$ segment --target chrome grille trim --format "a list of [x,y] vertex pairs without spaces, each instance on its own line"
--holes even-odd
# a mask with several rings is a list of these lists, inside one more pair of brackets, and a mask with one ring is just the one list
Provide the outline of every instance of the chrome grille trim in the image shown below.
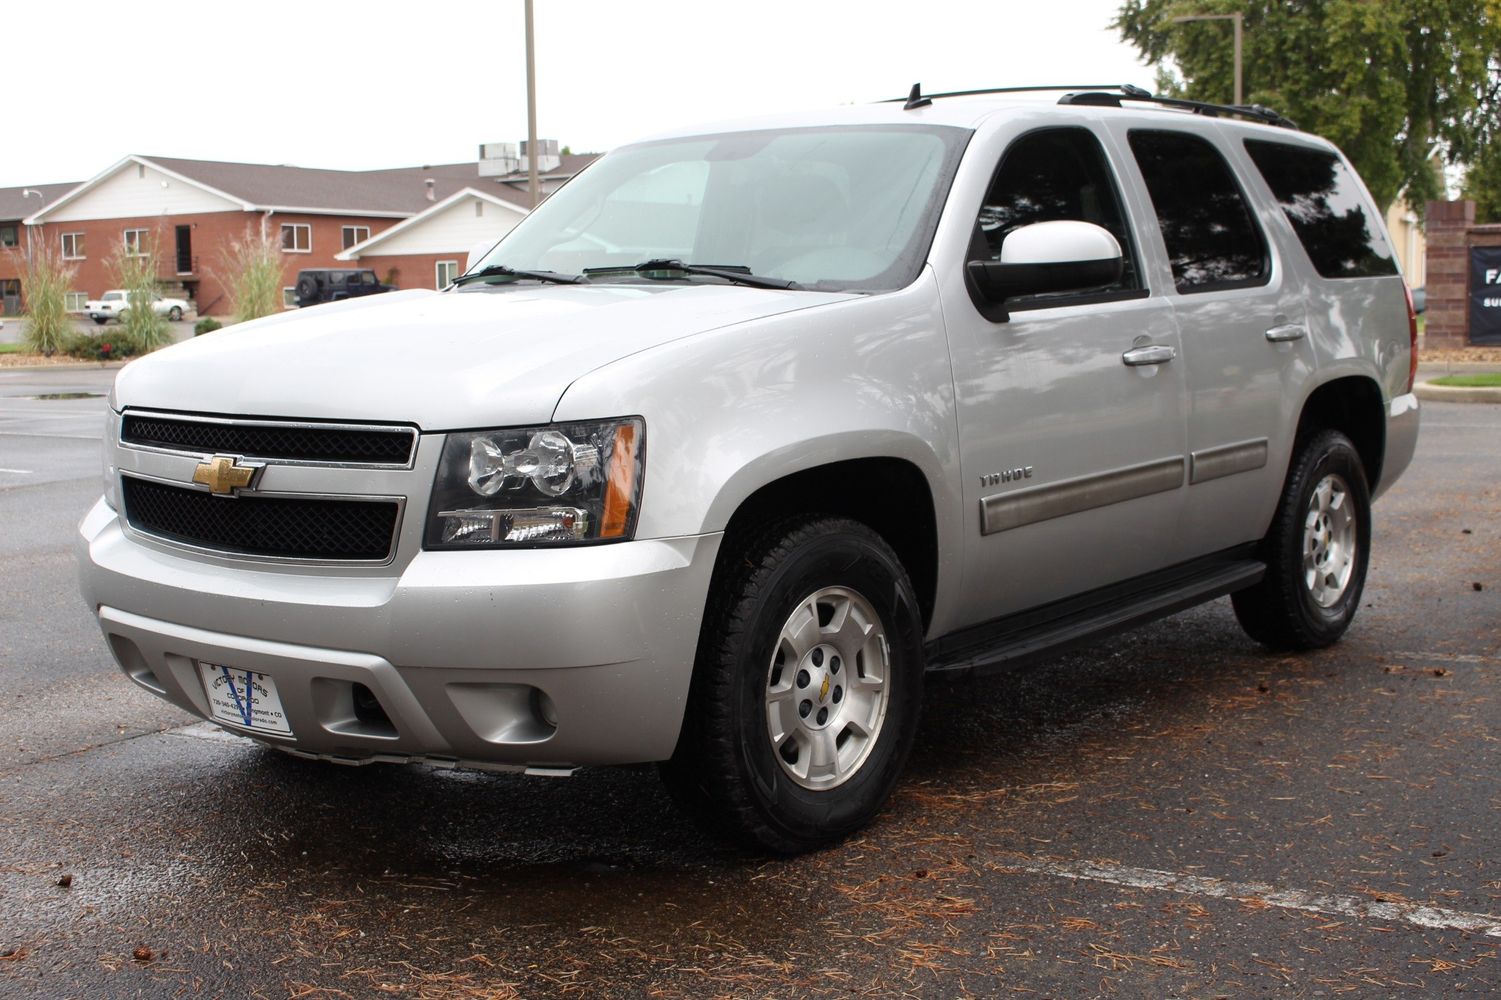
[[[247,417],[222,417],[134,408],[130,407],[120,413],[118,425],[119,445],[127,450],[204,459],[220,454],[263,460],[281,465],[398,470],[414,468],[419,434],[411,425],[335,422]],[[364,434],[382,434],[403,437],[406,442],[406,458],[402,461],[368,461],[309,458],[291,458],[261,449],[234,449],[184,446],[170,447],[136,441],[127,436],[132,418],[169,422],[173,424],[272,430]]]

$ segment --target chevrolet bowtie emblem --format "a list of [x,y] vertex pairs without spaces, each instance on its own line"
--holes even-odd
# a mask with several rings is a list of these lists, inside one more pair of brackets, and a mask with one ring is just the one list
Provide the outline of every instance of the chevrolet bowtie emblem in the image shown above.
[[825,675],[819,693],[819,702],[822,703],[826,701],[828,696],[829,690],[831,685],[829,677]]
[[193,482],[208,487],[211,492],[217,495],[232,495],[235,490],[248,488],[260,466],[240,466],[234,458],[225,456],[215,456],[207,462],[197,465],[192,478]]

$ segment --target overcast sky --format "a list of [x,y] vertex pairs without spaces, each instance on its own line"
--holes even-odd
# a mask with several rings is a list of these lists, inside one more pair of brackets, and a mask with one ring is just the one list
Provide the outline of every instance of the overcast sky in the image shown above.
[[[447,3],[388,2],[138,0],[132,3],[62,0],[6,0],[0,38],[6,53],[7,114],[0,130],[0,186],[88,179],[130,153],[355,169],[475,160],[480,142],[515,141],[526,137],[523,0]],[[896,97],[917,80],[929,91],[1031,84],[1133,83],[1150,88],[1154,75],[1107,26],[1119,5],[1111,0],[680,0],[535,0],[539,137],[557,139],[577,152],[600,151],[655,131],[701,121]]]

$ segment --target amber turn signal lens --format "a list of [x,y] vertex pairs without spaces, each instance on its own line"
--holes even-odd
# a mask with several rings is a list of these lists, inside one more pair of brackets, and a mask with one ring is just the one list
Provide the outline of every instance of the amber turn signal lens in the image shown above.
[[616,428],[607,475],[605,503],[602,513],[599,538],[622,538],[628,529],[637,470],[637,429],[632,423],[622,423]]

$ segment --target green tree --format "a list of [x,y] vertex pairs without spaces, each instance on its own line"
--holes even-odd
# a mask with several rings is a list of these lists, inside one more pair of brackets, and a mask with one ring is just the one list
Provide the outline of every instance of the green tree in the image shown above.
[[1501,223],[1501,145],[1493,144],[1483,148],[1466,173],[1463,196],[1476,202],[1476,221],[1482,223]]
[[1435,153],[1451,163],[1471,163],[1496,135],[1501,111],[1501,0],[1125,0],[1113,25],[1151,63],[1171,59],[1172,67],[1159,71],[1158,86],[1169,94],[1220,103],[1232,101],[1233,57],[1229,22],[1173,23],[1174,16],[1243,13],[1245,101],[1269,106],[1339,145],[1352,160],[1380,205],[1386,206],[1405,190],[1414,208],[1441,194],[1442,182],[1429,163]]

